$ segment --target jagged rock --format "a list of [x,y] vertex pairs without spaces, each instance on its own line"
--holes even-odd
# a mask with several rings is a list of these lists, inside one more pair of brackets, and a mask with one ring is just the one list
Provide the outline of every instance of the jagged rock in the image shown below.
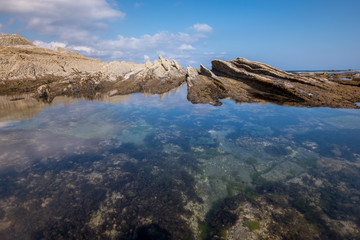
[[235,60],[227,62],[220,60],[216,60],[212,61],[212,65],[213,71],[226,74],[226,75],[246,80],[250,80],[262,82],[269,82],[280,79],[307,84],[311,84],[318,81],[310,78],[300,77],[298,75],[280,70],[265,64],[253,61],[250,61],[244,58],[238,58]]
[[39,99],[41,99],[45,101],[50,102],[51,98],[50,92],[50,88],[49,85],[45,84],[46,85],[42,85],[39,87],[37,89],[35,97]]
[[[51,90],[52,95],[68,95],[85,96],[89,97],[99,91],[104,92],[116,89],[118,94],[141,92],[156,93],[161,94],[169,91],[179,86],[186,81],[186,72],[176,61],[172,62],[159,56],[159,60],[152,63],[148,61],[146,64],[139,64],[114,61],[116,62],[106,63],[96,59],[87,58],[78,53],[59,47],[55,51],[37,47],[25,39],[17,35],[0,35],[0,80],[10,83],[0,87],[0,93],[8,93],[14,91],[25,91],[25,89],[34,88],[37,95],[36,88],[43,84],[47,84]],[[10,91],[11,85],[16,85],[17,87]],[[25,83],[24,85],[16,84],[14,81]],[[65,85],[64,80],[70,83],[69,85]]]
[[[187,69],[187,84],[188,88],[187,97],[188,100],[195,104],[200,103],[210,103],[216,105],[221,105],[219,99],[223,98],[223,90],[215,84],[215,80],[208,77],[204,75],[199,75],[199,71],[189,66]],[[205,69],[202,65],[202,72]]]
[[183,84],[186,80],[186,72],[178,63],[170,61],[159,56],[159,61],[155,60],[152,64],[149,62],[146,63],[144,68],[138,68],[130,72],[125,75],[123,80],[118,82],[115,86],[118,90],[120,94],[127,94],[137,92],[142,92],[146,93],[159,94],[167,92]]
[[[239,103],[250,102],[272,103],[296,106],[310,106],[359,108],[355,103],[360,101],[360,88],[359,77],[354,73],[348,76],[349,80],[345,80],[333,74],[294,74],[285,72],[265,64],[251,61],[241,58],[230,61],[212,60],[212,71],[201,65],[199,71],[189,66],[186,72],[176,61],[171,61],[160,57],[152,63],[148,61],[144,64],[139,64],[115,61],[110,63],[106,63],[99,60],[85,57],[78,53],[62,48],[57,48],[56,51],[37,47],[24,38],[17,35],[0,34],[0,94],[9,94],[31,92],[39,98],[51,101],[53,97],[60,95],[79,96],[93,98],[102,93],[110,96],[140,92],[156,94],[162,94],[178,87],[187,81],[188,89],[187,99],[193,103],[208,103],[216,105],[221,104],[220,100],[227,98]],[[40,87],[45,84],[48,88]]]
[[[226,62],[227,61],[217,60],[212,61],[212,71],[209,70],[202,66],[200,72],[202,77],[209,79],[215,83],[219,91],[212,91],[208,93],[212,96],[203,96],[198,94],[197,97],[201,96],[203,100],[188,99],[191,101],[212,103],[206,99],[229,98],[237,102],[271,102],[279,104],[302,106],[346,107],[356,108],[355,103],[360,101],[360,89],[358,84],[350,83],[353,81],[339,82],[331,81],[327,78],[315,76],[302,76],[295,74],[285,72],[265,64],[251,61],[241,58],[235,60]],[[197,82],[195,80],[191,87],[194,89]],[[193,92],[190,96],[196,96]],[[200,87],[205,84],[199,83]]]

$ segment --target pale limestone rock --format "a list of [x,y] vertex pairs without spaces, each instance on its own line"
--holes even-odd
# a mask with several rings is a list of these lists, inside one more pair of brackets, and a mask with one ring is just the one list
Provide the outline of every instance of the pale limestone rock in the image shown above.
[[175,60],[173,60],[173,66],[177,68],[178,70],[183,69],[181,65]]
[[68,55],[71,55],[79,57],[83,57],[81,54],[73,51],[71,51],[67,49],[60,47],[56,47],[56,51],[55,49],[56,52]]
[[31,42],[24,38],[16,34],[3,34],[1,35],[0,36],[0,46],[4,47],[13,46],[26,46],[24,45],[34,46]]
[[44,99],[48,99],[50,96],[50,89],[48,85],[46,84],[44,85],[40,85],[42,86],[38,87],[36,97],[39,98]]
[[188,66],[187,71],[187,83],[188,87],[191,87],[195,84],[199,83],[201,80],[199,75],[198,70],[197,70],[190,66]]

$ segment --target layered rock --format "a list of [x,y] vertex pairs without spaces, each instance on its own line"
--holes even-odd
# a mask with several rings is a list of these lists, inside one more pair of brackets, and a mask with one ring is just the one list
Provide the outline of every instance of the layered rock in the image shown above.
[[285,72],[265,64],[251,61],[241,58],[230,61],[212,60],[212,71],[201,65],[200,70],[189,67],[186,72],[176,61],[170,61],[161,57],[152,63],[139,64],[115,61],[110,63],[106,63],[99,60],[85,57],[78,53],[62,48],[57,48],[56,51],[37,47],[25,39],[17,35],[0,35],[0,94],[34,93],[35,97],[51,102],[54,97],[61,95],[94,98],[100,98],[99,94],[106,94],[110,96],[127,94],[139,92],[157,94],[162,94],[180,86],[186,81],[188,86],[188,100],[194,103],[209,103],[215,105],[221,105],[221,99],[229,98],[239,103],[251,102],[260,103],[270,102],[278,104],[296,106],[313,106],[359,108],[355,103],[360,101],[360,83],[357,73],[352,73],[347,80],[340,79],[334,74],[296,74]]
[[[189,66],[187,69],[187,87],[188,85],[187,99],[193,103],[209,103],[215,105],[221,105],[219,99],[224,98],[224,95],[226,95],[225,90],[223,86],[221,86],[222,83],[214,78],[211,78],[211,76],[203,75],[199,74],[199,71]],[[201,65],[201,71],[204,72],[204,67]]]
[[111,95],[125,94],[139,92],[155,93],[159,94],[167,92],[179,86],[186,81],[186,71],[175,61],[172,62],[159,56],[159,61],[149,62],[145,64],[139,64],[114,61],[116,62],[106,63],[99,60],[85,57],[78,53],[59,47],[55,51],[37,47],[25,39],[17,35],[11,35],[5,34],[0,36],[0,94],[6,94],[15,93],[34,92],[36,97],[50,102],[56,96],[62,95],[79,96],[93,98],[98,94],[107,92]]
[[[360,89],[358,84],[353,81],[340,82],[338,81],[331,81],[324,76],[320,77],[312,76],[302,76],[295,74],[285,72],[265,64],[251,61],[241,58],[235,60],[229,61],[216,60],[212,61],[212,72],[202,66],[198,78],[203,81],[193,81],[193,77],[188,77],[188,87],[190,92],[205,92],[210,93],[205,96],[193,93],[187,96],[192,103],[212,103],[214,99],[219,99],[228,98],[240,103],[245,102],[270,102],[278,104],[298,106],[346,107],[353,108],[357,107],[355,103],[360,101]],[[209,92],[207,87],[211,84],[217,88]]]
[[78,53],[61,48],[57,48],[56,51],[37,47],[25,39],[17,35],[11,35],[5,34],[0,36],[0,80],[17,80],[30,79],[34,80],[48,76],[58,76],[62,77],[67,76],[73,73],[82,72],[92,73],[98,71],[105,63],[96,59],[87,58]]
[[137,92],[143,92],[148,93],[159,94],[167,92],[179,86],[186,81],[186,72],[175,60],[172,62],[159,56],[159,61],[155,60],[152,64],[150,61],[146,62],[145,67],[130,72],[125,75],[122,80],[115,84],[114,87],[117,89],[118,93],[127,94]]

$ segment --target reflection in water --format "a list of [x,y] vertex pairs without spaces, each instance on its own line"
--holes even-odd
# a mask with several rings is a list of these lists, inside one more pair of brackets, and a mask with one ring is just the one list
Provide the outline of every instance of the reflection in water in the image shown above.
[[108,97],[102,101],[73,100],[69,98],[58,99],[50,105],[33,102],[29,97],[14,102],[1,97],[0,151],[0,239],[247,239],[317,239],[359,239],[360,209],[360,111],[319,108],[296,108],[271,105],[238,105],[225,100],[223,106],[193,105],[186,101],[186,89],[182,88],[173,93],[160,96],[147,96],[139,94],[123,97]]

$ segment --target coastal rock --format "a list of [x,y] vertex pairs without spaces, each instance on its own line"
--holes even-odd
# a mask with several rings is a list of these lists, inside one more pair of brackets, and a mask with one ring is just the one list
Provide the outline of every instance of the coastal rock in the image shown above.
[[[188,88],[187,97],[188,100],[195,104],[200,103],[210,103],[216,105],[221,105],[221,102],[217,101],[222,97],[223,93],[223,89],[217,86],[215,80],[208,77],[204,75],[200,75],[198,71],[190,66],[187,69],[187,84]],[[204,68],[202,65],[202,69]]]
[[53,96],[64,95],[89,97],[90,98],[95,97],[96,93],[112,91],[111,95],[141,92],[161,94],[169,91],[179,86],[186,81],[186,71],[175,61],[172,62],[159,56],[159,60],[152,63],[140,64],[114,61],[110,63],[106,63],[99,60],[85,57],[78,53],[59,47],[55,51],[48,49],[38,47],[34,45],[21,36],[4,34],[6,35],[0,35],[0,78],[4,83],[0,88],[0,94],[7,94],[15,92],[21,93],[34,91],[34,95],[38,98],[44,99],[36,90],[42,85],[47,84]]
[[[193,92],[187,97],[191,102],[212,103],[214,99],[221,99],[226,98],[231,99],[239,103],[248,102],[270,102],[278,104],[294,106],[329,107],[339,108],[340,107],[353,108],[357,107],[355,103],[360,101],[360,89],[358,84],[354,83],[356,81],[333,81],[323,76],[313,75],[301,76],[297,74],[289,73],[280,70],[265,64],[251,61],[243,58],[238,58],[232,61],[228,61],[216,60],[212,61],[212,69],[211,71],[202,66],[200,72],[200,77],[203,81],[189,81]],[[205,91],[204,84],[206,78],[217,86],[217,90]],[[200,91],[197,95],[193,91]],[[197,88],[202,90],[194,90]]]
[[360,74],[356,74],[353,76],[353,80],[358,81],[360,81]]
[[62,77],[67,76],[75,72],[87,72],[92,73],[98,71],[105,63],[96,59],[87,58],[78,53],[61,48],[57,48],[57,51],[38,47],[34,45],[22,37],[15,35],[0,35],[0,79],[5,80],[19,80],[30,79],[37,80],[49,76]]
[[25,38],[15,34],[3,34],[1,35],[0,36],[0,46],[8,47],[11,46],[26,46],[26,45],[30,46],[34,46],[31,42],[26,39]]
[[150,93],[155,94],[159,94],[167,92],[183,84],[186,80],[186,72],[178,63],[174,61],[172,62],[159,56],[159,61],[155,60],[153,63],[147,62],[144,68],[138,68],[133,70],[126,74],[121,81],[117,82],[114,86],[119,92],[119,94],[127,94],[137,92]]
[[46,83],[45,85],[41,85],[37,90],[36,95],[36,97],[47,100],[50,99],[50,89],[48,85]]
[[231,61],[213,60],[211,71],[201,65],[199,71],[191,67],[186,70],[178,63],[161,57],[153,62],[148,61],[144,64],[140,64],[116,61],[108,63],[95,59],[85,57],[78,53],[59,47],[55,51],[38,47],[21,36],[4,34],[0,38],[0,94],[4,95],[8,94],[33,93],[39,99],[44,99],[44,91],[37,92],[42,85],[47,85],[51,98],[46,98],[49,102],[55,97],[61,95],[83,97],[93,99],[102,94],[109,96],[121,95],[139,92],[155,94],[161,94],[171,91],[186,82],[188,87],[187,99],[193,103],[207,103],[215,105],[221,105],[221,99],[230,99],[238,103],[273,103],[283,105],[317,107],[348,108],[360,108],[355,104],[360,101],[360,83],[356,70],[350,74],[307,73],[296,74],[286,72],[265,64],[240,58]]

